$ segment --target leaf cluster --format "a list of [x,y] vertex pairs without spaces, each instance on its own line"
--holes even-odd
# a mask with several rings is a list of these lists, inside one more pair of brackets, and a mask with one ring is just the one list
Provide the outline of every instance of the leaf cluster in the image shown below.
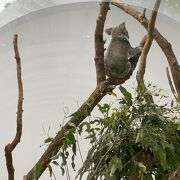
[[[127,91],[124,87],[120,86],[119,89],[123,96],[124,97],[118,99],[118,104],[114,107],[110,104],[97,105],[103,117],[96,118],[89,123],[86,122],[80,125],[80,130],[84,126],[89,127],[84,130],[91,132],[91,136],[89,136],[92,146],[88,153],[87,158],[78,174],[81,180],[84,174],[88,172],[88,179],[98,179],[113,180],[126,179],[134,173],[138,171],[139,179],[154,179],[162,180],[167,179],[169,173],[176,169],[178,167],[180,160],[180,136],[179,125],[180,121],[179,106],[171,104],[172,107],[168,107],[168,104],[160,105],[147,101],[147,95],[151,92],[140,92],[134,99],[131,93]],[[152,94],[160,97],[160,100],[163,96],[159,92],[153,90]]]
[[[171,104],[160,104],[162,98],[166,98],[166,96],[162,95],[160,90],[153,86],[149,85],[144,89],[140,89],[136,90],[136,96],[127,91],[124,87],[120,86],[119,90],[123,97],[118,98],[116,94],[117,99],[115,103],[106,104],[98,104],[98,108],[101,115],[95,118],[90,116],[91,121],[86,121],[82,123],[77,127],[73,124],[69,124],[73,127],[65,133],[63,145],[60,151],[52,160],[53,164],[60,167],[64,175],[70,153],[71,155],[71,166],[75,171],[75,164],[74,160],[77,153],[77,146],[78,140],[76,135],[84,133],[88,134],[86,138],[90,140],[91,147],[88,152],[86,159],[78,173],[76,178],[82,179],[83,175],[88,174],[87,179],[90,180],[100,179],[109,180],[115,180],[126,179],[136,173],[138,173],[139,179],[151,180],[155,179],[162,180],[166,180],[170,172],[174,171],[179,166],[180,158],[180,105],[177,103],[171,102]],[[158,103],[154,103],[146,98],[150,95],[159,98]],[[71,115],[77,117],[87,112],[77,112]],[[60,157],[63,163],[57,162]]]

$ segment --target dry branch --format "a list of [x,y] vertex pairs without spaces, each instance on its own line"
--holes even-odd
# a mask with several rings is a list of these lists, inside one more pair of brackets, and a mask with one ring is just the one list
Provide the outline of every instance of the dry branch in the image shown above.
[[[161,1],[160,0],[156,0],[154,6],[151,16],[148,26],[148,28],[147,39],[144,47],[142,51],[141,56],[139,61],[140,61],[139,65],[139,69],[137,73],[137,80],[141,83],[143,84],[144,82],[144,77],[146,66],[146,62],[148,53],[152,44],[154,32],[154,28],[157,14]],[[145,17],[144,14],[143,12],[143,17]]]
[[[165,55],[167,59],[169,66],[170,67],[172,76],[175,86],[178,96],[179,101],[180,99],[180,67],[177,60],[175,55],[172,49],[172,45],[161,35],[159,31],[155,28],[154,31],[154,38],[161,48]],[[131,6],[125,3],[121,0],[113,0],[111,3],[119,8],[136,19],[138,21],[147,29],[148,29],[148,26],[149,22],[147,18],[142,16],[144,15],[138,11]]]
[[5,150],[6,164],[8,172],[8,179],[10,180],[14,180],[14,168],[13,163],[12,152],[16,147],[17,145],[20,141],[22,134],[22,118],[23,108],[22,110],[23,102],[23,89],[21,73],[21,60],[19,55],[17,39],[18,39],[18,35],[14,35],[14,40],[13,40],[15,56],[17,67],[17,71],[18,89],[18,94],[19,92],[18,99],[17,116],[16,122],[17,124],[16,134],[14,139],[13,140],[10,144],[6,145]]

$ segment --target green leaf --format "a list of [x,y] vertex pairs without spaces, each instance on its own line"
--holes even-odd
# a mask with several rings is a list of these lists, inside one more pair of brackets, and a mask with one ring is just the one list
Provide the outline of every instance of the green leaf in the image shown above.
[[68,158],[69,154],[69,152],[67,151],[65,151],[65,155],[66,159]]
[[56,161],[52,161],[53,164],[57,166],[59,166],[58,162]]
[[141,172],[144,173],[146,172],[146,167],[142,162],[138,162],[138,167]]
[[79,117],[78,118],[82,117],[86,117],[90,115],[89,114],[86,110],[81,110],[83,111],[80,110],[78,111],[77,111],[70,115],[69,117],[73,117],[71,116],[75,117]]
[[171,104],[171,109],[174,105],[174,101],[172,99]]
[[72,150],[75,156],[76,154],[76,143],[73,143],[72,146]]
[[121,170],[123,167],[122,168],[122,163],[121,159],[116,156],[113,156],[113,157],[110,162],[109,164],[111,169],[110,172],[110,176],[114,176],[115,173],[117,169]]
[[49,165],[48,164],[48,168],[50,175],[51,178],[52,176],[53,171],[51,166]]
[[63,161],[61,164],[61,166],[65,166],[67,163],[66,159],[63,155],[62,159]]
[[166,170],[167,166],[166,161],[166,153],[161,146],[157,143],[152,143],[154,144],[153,147],[153,151],[154,157],[155,157],[157,161],[159,161],[163,169]]
[[74,171],[75,169],[75,162],[74,164],[75,155],[72,155],[72,159],[71,157],[72,160],[71,165]]
[[72,144],[76,142],[75,135],[74,137],[75,129],[71,129],[67,131],[64,136],[65,138],[65,142],[67,146],[71,146]]
[[53,141],[54,139],[50,137],[49,137],[43,141],[45,142],[43,143],[49,143]]
[[123,86],[119,86],[119,88],[121,92],[124,96],[126,101],[127,101],[127,105],[131,106],[132,104],[132,97],[131,93],[126,90]]
[[142,136],[140,131],[139,134],[138,132],[136,138],[135,142],[136,144],[140,142],[141,140],[141,138]]
[[66,174],[65,173],[65,169],[62,167],[60,167],[61,171],[62,171],[62,175]]
[[68,122],[68,125],[72,127],[76,128],[76,125],[74,123]]
[[79,135],[81,135],[83,131],[84,126],[88,123],[86,122],[82,122],[78,127],[78,131]]
[[110,109],[110,105],[106,103],[102,105],[99,104],[97,105],[99,109],[99,110],[102,114],[107,113]]
[[116,97],[118,96],[113,92],[108,92],[109,95],[112,95]]

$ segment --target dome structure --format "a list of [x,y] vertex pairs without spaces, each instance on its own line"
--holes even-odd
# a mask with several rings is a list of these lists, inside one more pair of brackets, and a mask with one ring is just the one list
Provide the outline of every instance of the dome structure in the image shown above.
[[[15,121],[16,117],[17,97],[17,91],[16,68],[12,43],[13,34],[19,34],[19,48],[22,64],[22,70],[24,90],[24,96],[23,131],[22,140],[15,152],[13,153],[15,166],[15,178],[20,179],[31,169],[46,148],[46,146],[40,147],[47,135],[54,136],[62,124],[68,120],[65,117],[73,113],[86,99],[94,89],[96,82],[96,78],[94,62],[94,31],[99,8],[98,2],[83,0],[17,0],[6,6],[4,11],[0,13],[0,81],[1,87],[0,100],[0,117],[3,121],[0,128],[0,137],[2,137],[0,145],[0,159],[3,159],[0,171],[1,179],[7,179],[3,147],[9,143],[14,135],[16,127]],[[168,65],[165,56],[156,43],[154,43],[148,57],[147,66],[146,78],[148,82],[152,82],[165,89],[166,92],[169,96],[171,93],[166,76],[165,67]],[[131,43],[133,47],[137,46],[146,32],[143,27],[132,18],[117,8],[112,6],[108,14],[105,27],[110,27],[126,21]],[[172,43],[174,52],[179,60],[180,58],[179,43],[176,38],[180,36],[180,25],[177,21],[162,14],[158,14],[157,25],[158,30]],[[88,141],[82,140],[81,145],[82,154],[86,156],[88,145]],[[132,88],[135,81],[135,75],[124,84],[127,88]],[[59,179],[65,180],[67,178],[61,176],[59,169],[54,171]],[[44,180],[49,180],[48,172],[39,179]],[[77,157],[77,170],[81,165],[80,157]],[[137,0],[135,4],[142,11],[141,4]],[[72,180],[77,172],[71,172]],[[107,34],[103,36],[109,40]],[[127,1],[131,4],[136,1]],[[108,47],[108,40],[105,46]],[[111,100],[108,96],[106,100]]]

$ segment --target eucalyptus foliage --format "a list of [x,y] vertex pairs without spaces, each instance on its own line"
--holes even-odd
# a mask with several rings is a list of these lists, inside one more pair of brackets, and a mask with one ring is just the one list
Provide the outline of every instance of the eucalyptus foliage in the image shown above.
[[[118,97],[114,103],[98,105],[101,116],[96,118],[90,117],[92,119],[88,122],[84,122],[77,128],[72,124],[73,128],[67,132],[64,138],[64,144],[63,148],[55,158],[53,162],[55,163],[57,158],[61,157],[63,162],[59,165],[64,173],[64,168],[67,163],[67,159],[69,155],[69,146],[72,150],[72,167],[75,168],[74,158],[76,154],[77,139],[75,137],[75,133],[79,133],[80,136],[84,131],[88,133],[87,139],[88,138],[92,146],[89,150],[86,159],[76,177],[81,180],[84,174],[88,175],[87,179],[95,180],[93,179],[115,180],[126,179],[138,171],[139,179],[152,180],[150,179],[166,180],[170,172],[174,171],[180,164],[180,105],[177,103],[162,104],[161,101],[165,96],[161,95],[160,90],[157,90],[156,87],[148,86],[146,90],[136,90],[136,95],[133,95],[120,85],[119,89],[123,97],[119,98]],[[155,97],[157,102],[155,103],[147,99],[147,95]],[[72,115],[79,115],[80,112]]]

